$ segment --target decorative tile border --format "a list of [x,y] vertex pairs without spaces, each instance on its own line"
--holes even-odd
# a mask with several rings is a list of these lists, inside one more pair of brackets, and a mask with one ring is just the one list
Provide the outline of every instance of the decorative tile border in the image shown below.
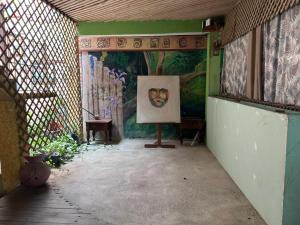
[[87,37],[85,36],[79,37],[79,51],[101,51],[105,50],[116,51],[116,50],[123,51],[135,51],[142,50],[140,51],[151,50],[184,50],[207,49],[207,35],[192,35],[184,36],[180,35],[181,36],[127,36],[114,36],[116,37],[108,36],[106,37],[102,36],[98,36]]

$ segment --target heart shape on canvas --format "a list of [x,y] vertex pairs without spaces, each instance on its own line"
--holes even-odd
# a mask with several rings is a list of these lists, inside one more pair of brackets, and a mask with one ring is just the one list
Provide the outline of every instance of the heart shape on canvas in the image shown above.
[[150,102],[154,107],[161,108],[168,102],[169,96],[169,91],[167,89],[163,88],[152,88],[148,90],[148,94]]

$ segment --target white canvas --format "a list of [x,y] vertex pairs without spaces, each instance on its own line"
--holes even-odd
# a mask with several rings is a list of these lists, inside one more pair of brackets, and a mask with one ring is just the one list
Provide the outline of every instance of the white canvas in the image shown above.
[[137,93],[137,123],[180,123],[180,81],[179,76],[162,76],[159,75],[155,76],[138,76]]

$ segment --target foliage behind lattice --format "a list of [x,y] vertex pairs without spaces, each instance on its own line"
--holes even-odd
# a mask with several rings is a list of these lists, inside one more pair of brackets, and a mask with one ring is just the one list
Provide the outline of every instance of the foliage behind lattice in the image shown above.
[[39,149],[61,133],[66,132],[71,132],[75,130],[80,130],[82,125],[80,105],[80,81],[77,48],[77,30],[76,23],[64,15],[41,0],[9,0],[1,4],[0,25],[0,65],[4,70],[4,76],[1,77],[1,87],[4,88],[15,101],[17,106],[20,146],[23,151],[27,151],[30,149]]

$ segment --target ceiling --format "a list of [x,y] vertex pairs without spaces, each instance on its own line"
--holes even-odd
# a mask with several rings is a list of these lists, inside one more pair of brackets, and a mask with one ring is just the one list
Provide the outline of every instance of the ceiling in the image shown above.
[[49,0],[47,1],[62,11],[75,20],[80,21],[119,21],[142,20],[165,20],[170,19],[174,20],[197,19],[202,19],[210,17],[224,15],[230,11],[235,6],[239,0]]

